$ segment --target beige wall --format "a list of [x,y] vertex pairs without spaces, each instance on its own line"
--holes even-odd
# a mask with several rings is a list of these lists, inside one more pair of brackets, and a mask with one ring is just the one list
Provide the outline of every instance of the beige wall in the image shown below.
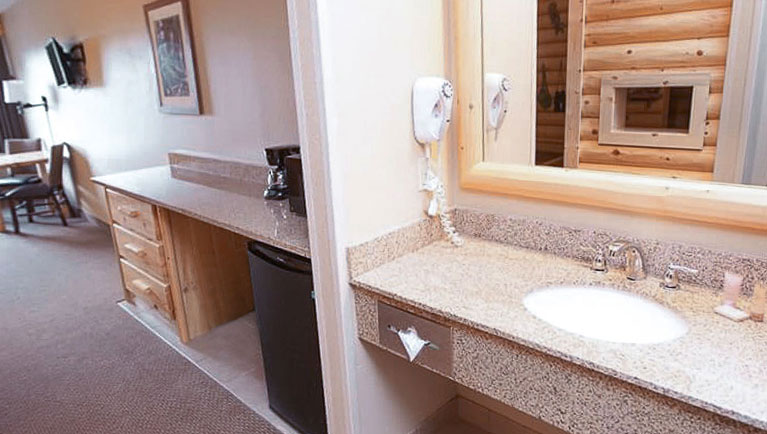
[[443,0],[397,0],[381,2],[337,1],[328,3],[326,17],[334,23],[327,30],[329,57],[325,56],[325,74],[328,90],[327,107],[334,116],[328,119],[329,135],[334,144],[331,158],[344,162],[343,177],[350,181],[344,183],[350,244],[356,244],[389,231],[395,226],[407,224],[423,217],[425,194],[418,191],[418,158],[424,153],[413,137],[411,107],[411,92],[414,81],[420,76],[445,75],[445,54]]
[[[431,75],[445,75],[444,0],[392,0],[383,2],[326,0],[318,2],[326,110],[334,208],[340,210],[339,235],[345,245],[357,244],[422,218],[426,195],[418,190],[418,160],[423,150],[412,137],[411,88],[417,77]],[[368,434],[407,433],[455,395],[456,388],[452,382],[380,350],[363,344],[354,337],[354,354],[347,356],[353,358],[358,432]],[[349,306],[353,303],[351,289],[343,282],[340,305]],[[346,322],[353,330],[354,318],[349,317]]]
[[[193,149],[263,161],[263,146],[298,142],[292,78],[286,7],[283,0],[190,0],[204,114],[200,116],[159,114],[151,55],[142,7],[146,0],[23,0],[3,14],[7,42],[16,75],[25,81],[30,95],[48,95],[52,108],[50,116],[56,142],[65,141],[73,146],[73,162],[79,198],[87,212],[104,217],[101,193],[87,180],[92,176],[163,164],[169,150],[179,148]],[[84,41],[91,83],[84,89],[56,88],[43,46],[50,35],[65,43]],[[26,116],[31,134],[48,139],[47,128],[42,110],[28,110]]]
[[482,4],[482,28],[484,73],[500,73],[510,78],[511,90],[508,94],[508,111],[501,127],[497,130],[485,128],[485,156],[488,161],[510,163],[528,164],[534,161],[534,146],[530,145],[534,138],[532,134],[535,121],[535,85],[536,63],[536,21],[538,6],[536,1],[511,2],[504,0],[484,0]]

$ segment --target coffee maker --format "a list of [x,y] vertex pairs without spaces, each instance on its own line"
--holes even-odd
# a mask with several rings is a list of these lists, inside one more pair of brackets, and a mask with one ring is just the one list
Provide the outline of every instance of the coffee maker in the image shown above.
[[270,200],[282,200],[288,197],[288,188],[286,172],[285,158],[290,155],[299,153],[300,149],[298,145],[282,145],[280,146],[268,147],[264,149],[265,156],[270,167],[267,180],[267,186],[264,192],[264,198]]

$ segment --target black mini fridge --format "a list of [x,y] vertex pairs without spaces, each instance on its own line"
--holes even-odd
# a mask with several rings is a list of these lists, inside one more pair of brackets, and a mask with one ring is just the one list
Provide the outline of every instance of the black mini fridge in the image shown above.
[[316,316],[310,260],[259,242],[251,242],[248,247],[255,308],[260,336],[266,381],[270,408],[299,431],[306,434],[327,434],[327,429]]

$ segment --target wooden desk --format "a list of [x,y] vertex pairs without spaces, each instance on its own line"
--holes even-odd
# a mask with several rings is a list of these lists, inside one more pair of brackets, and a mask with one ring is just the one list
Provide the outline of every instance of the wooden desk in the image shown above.
[[[308,258],[310,254],[307,220],[290,212],[287,201],[270,201],[263,198],[264,185],[254,181],[267,171],[261,166],[229,160],[204,160],[196,156],[180,162],[204,171],[193,170],[180,166],[160,166],[96,177],[93,182],[104,187],[115,243],[115,250],[122,270],[124,298],[130,302],[138,298],[153,304],[176,330],[182,342],[187,342],[215,327],[240,317],[253,309],[253,298],[247,248],[248,240],[256,240]],[[213,173],[236,174],[232,176],[217,175]]]
[[169,320],[174,321],[181,341],[185,343],[219,325],[240,317],[254,309],[247,252],[248,239],[230,231],[143,201],[134,197],[107,188],[106,193],[116,251],[123,278],[124,298],[130,301],[139,296],[153,305]]
[[[47,171],[46,164],[48,160],[48,156],[46,152],[42,151],[33,151],[35,152],[30,152],[11,154],[0,154],[0,170],[35,165],[39,176],[44,182],[47,180]],[[5,227],[3,209],[5,205],[5,201],[0,201],[0,232],[5,232]]]

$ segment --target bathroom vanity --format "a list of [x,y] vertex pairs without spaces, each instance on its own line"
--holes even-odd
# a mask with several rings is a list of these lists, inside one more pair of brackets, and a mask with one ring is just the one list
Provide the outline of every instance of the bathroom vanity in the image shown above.
[[[593,272],[588,258],[575,243],[586,243],[587,231],[573,233],[546,223],[518,222],[518,229],[527,227],[528,237],[516,232],[514,227],[498,227],[488,236],[487,223],[502,220],[470,211],[456,210],[459,231],[487,238],[468,238],[464,246],[458,248],[440,239],[439,231],[409,228],[349,250],[353,278],[358,334],[362,340],[407,359],[406,351],[394,331],[413,327],[421,338],[435,344],[424,348],[414,363],[561,429],[572,433],[754,433],[767,431],[767,381],[763,375],[767,360],[767,325],[750,321],[735,323],[712,312],[721,300],[714,288],[702,286],[697,282],[713,282],[721,266],[734,267],[757,279],[765,279],[767,258],[743,257],[644,240],[650,273],[670,257],[684,256],[697,267],[709,270],[693,284],[684,276],[679,290],[664,290],[659,276],[631,282],[617,265],[607,273]],[[563,285],[609,288],[651,300],[680,316],[689,330],[677,338],[654,344],[616,343],[581,336],[562,330],[536,317],[524,307],[524,296],[536,290]],[[375,251],[388,253],[393,256],[378,255],[379,264],[360,259]]]

